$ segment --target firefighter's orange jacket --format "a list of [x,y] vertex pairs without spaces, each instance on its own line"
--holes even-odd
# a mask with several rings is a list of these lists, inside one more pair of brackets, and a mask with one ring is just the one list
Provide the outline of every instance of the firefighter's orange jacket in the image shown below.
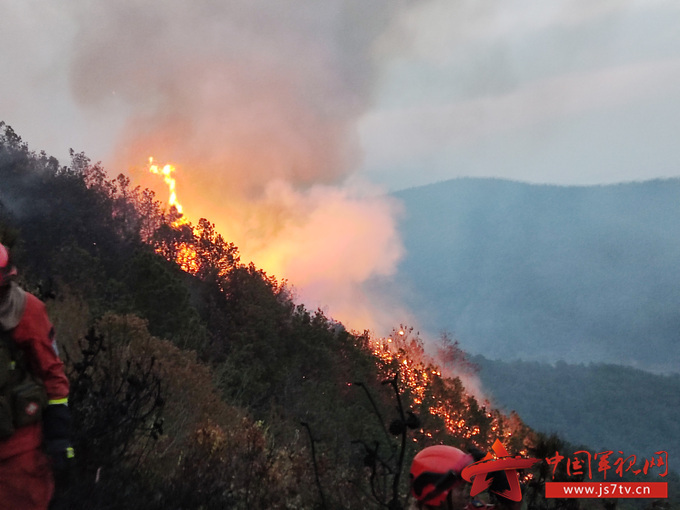
[[[64,373],[63,363],[59,358],[54,336],[54,329],[48,317],[44,304],[37,298],[29,293],[25,293],[25,304],[23,308],[23,312],[19,311],[19,322],[10,332],[11,338],[23,352],[28,363],[28,367],[32,374],[43,381],[49,400],[56,400],[68,398],[69,386],[68,380]],[[41,423],[20,428],[8,439],[0,441],[0,460],[6,459],[15,455],[39,448],[42,441],[42,430]]]

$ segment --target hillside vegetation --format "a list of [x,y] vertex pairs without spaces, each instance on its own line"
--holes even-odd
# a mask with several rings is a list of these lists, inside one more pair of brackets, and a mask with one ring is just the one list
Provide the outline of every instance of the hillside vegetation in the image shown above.
[[[294,302],[284,283],[240,259],[237,247],[223,238],[206,218],[194,226],[180,221],[176,210],[165,211],[150,191],[132,187],[124,174],[113,178],[81,153],[74,153],[68,167],[44,153],[33,153],[10,127],[0,123],[0,241],[10,246],[24,286],[46,301],[71,383],[70,406],[74,415],[76,459],[67,484],[58,486],[62,508],[150,510],[275,509],[405,509],[409,506],[408,467],[415,452],[426,445],[443,443],[470,449],[481,458],[499,438],[510,453],[546,459],[574,449],[556,435],[547,436],[530,430],[516,413],[505,414],[467,394],[458,375],[473,368],[456,343],[442,338],[437,364],[425,353],[422,340],[409,328],[400,325],[388,339],[373,338],[368,332],[350,332],[335,320]],[[530,472],[522,473],[524,499],[529,509],[649,508],[655,501],[567,501],[544,498],[546,480],[571,480],[562,465],[555,470],[542,461]],[[660,504],[677,507],[678,479],[671,474],[671,499]]]
[[[487,451],[498,437],[512,453],[535,451],[547,456],[563,443],[532,433],[515,414],[506,416],[469,396],[454,372],[443,373],[424,353],[421,340],[403,327],[389,339],[377,339],[364,332],[350,332],[331,318],[294,302],[284,283],[240,259],[237,247],[223,238],[206,218],[197,225],[179,223],[176,210],[165,211],[150,191],[132,187],[124,174],[111,179],[103,168],[78,152],[67,167],[44,153],[33,153],[10,127],[0,123],[0,241],[10,246],[21,275],[21,284],[47,302],[71,382],[70,404],[74,414],[76,459],[70,485],[62,487],[65,508],[112,509],[257,509],[261,508],[324,509],[406,508],[408,501],[408,466],[414,453],[427,444],[443,443]],[[535,508],[553,508],[555,503],[541,498],[545,472],[530,479]]]

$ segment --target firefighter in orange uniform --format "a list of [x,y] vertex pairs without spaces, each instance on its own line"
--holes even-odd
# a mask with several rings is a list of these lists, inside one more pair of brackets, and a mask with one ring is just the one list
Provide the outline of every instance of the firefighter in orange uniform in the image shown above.
[[10,261],[9,250],[0,243],[0,509],[25,510],[46,510],[54,493],[54,473],[68,465],[73,453],[70,440],[71,428],[68,400],[69,385],[62,362],[59,358],[52,325],[47,315],[44,304],[36,297],[20,288],[14,281],[16,270]]

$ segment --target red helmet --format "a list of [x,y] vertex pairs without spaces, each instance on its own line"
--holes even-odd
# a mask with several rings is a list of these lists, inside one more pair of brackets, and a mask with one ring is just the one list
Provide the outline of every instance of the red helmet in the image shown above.
[[411,492],[417,501],[430,505],[437,506],[443,502],[454,485],[461,480],[460,474],[464,467],[474,462],[473,456],[454,447],[443,445],[436,445],[422,449],[414,458],[410,470]]
[[0,244],[0,286],[3,286],[9,284],[11,278],[17,274],[16,269],[10,262],[10,258],[8,249],[4,245]]

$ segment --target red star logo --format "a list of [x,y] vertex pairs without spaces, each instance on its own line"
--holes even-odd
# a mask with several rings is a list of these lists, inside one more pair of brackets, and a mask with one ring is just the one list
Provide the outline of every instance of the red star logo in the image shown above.
[[490,452],[481,460],[464,468],[461,475],[466,481],[472,482],[470,495],[473,497],[489,488],[493,480],[487,476],[490,473],[499,472],[503,471],[508,481],[509,489],[500,492],[496,491],[491,491],[513,501],[521,501],[522,497],[517,470],[527,468],[539,461],[539,459],[518,457],[510,457],[507,451],[500,441],[497,438],[492,447],[496,459]]

